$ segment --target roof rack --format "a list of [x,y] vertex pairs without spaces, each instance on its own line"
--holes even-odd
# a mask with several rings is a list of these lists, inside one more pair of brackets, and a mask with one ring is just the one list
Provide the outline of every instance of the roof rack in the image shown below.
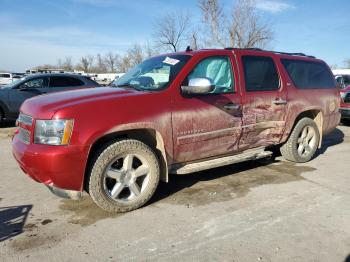
[[277,54],[287,55],[298,56],[303,56],[311,58],[315,58],[315,56],[307,55],[303,53],[298,52],[296,53],[292,53],[284,52],[269,50],[265,50],[258,48],[237,48],[227,47],[229,48],[225,48],[225,50],[233,50],[238,49],[243,50],[260,51],[271,52]]

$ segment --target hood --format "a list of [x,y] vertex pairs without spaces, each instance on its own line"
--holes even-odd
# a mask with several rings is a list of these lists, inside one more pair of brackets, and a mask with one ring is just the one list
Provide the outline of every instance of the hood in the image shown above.
[[114,100],[124,96],[139,95],[145,92],[135,90],[130,88],[125,89],[121,88],[113,88],[107,87],[105,88],[90,88],[68,91],[61,92],[39,96],[26,100],[23,104],[20,111],[24,113],[32,116],[36,118],[48,119],[52,117],[54,113],[61,109],[77,105],[86,104],[103,100]]

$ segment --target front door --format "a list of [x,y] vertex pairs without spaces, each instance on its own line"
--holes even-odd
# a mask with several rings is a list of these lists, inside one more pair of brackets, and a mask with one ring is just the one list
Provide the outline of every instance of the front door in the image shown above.
[[186,86],[191,78],[208,78],[214,83],[215,87],[214,91],[206,95],[194,96],[187,96],[182,94],[174,98],[174,109],[172,115],[174,150],[174,163],[191,161],[229,153],[237,150],[239,138],[241,133],[241,98],[236,86],[235,76],[237,71],[234,65],[232,57],[226,56],[210,56],[195,62],[191,71],[182,84]]
[[278,144],[283,134],[285,123],[287,96],[285,82],[280,73],[277,66],[278,60],[271,56],[261,56],[245,55],[243,54],[239,57],[240,61],[240,69],[244,76],[241,83],[242,87],[242,100],[243,108],[242,131],[242,136],[239,143],[240,150],[259,147],[263,147],[274,144]]

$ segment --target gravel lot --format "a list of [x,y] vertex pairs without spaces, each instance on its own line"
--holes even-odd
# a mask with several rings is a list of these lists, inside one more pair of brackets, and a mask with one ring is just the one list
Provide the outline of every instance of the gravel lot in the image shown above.
[[6,133],[12,129],[0,128],[0,261],[180,261],[346,261],[350,253],[350,127],[340,126],[325,140],[322,148],[315,159],[305,164],[297,164],[286,162],[279,158],[238,164],[185,176],[172,177],[170,184],[162,184],[149,205],[133,212],[117,215],[110,215],[97,208],[87,195],[80,201],[71,201],[59,199],[53,195],[42,185],[35,182],[22,173],[12,157],[10,139]]

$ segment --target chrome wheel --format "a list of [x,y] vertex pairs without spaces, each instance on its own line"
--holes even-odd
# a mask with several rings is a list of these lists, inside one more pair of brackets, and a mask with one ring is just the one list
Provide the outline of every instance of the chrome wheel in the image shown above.
[[300,157],[307,158],[311,153],[312,155],[314,151],[317,146],[317,140],[316,131],[314,127],[308,125],[303,128],[297,141],[297,151]]
[[138,198],[142,197],[143,192],[147,189],[149,183],[150,173],[150,168],[145,158],[139,155],[135,154],[128,154],[124,156],[114,160],[106,169],[104,175],[104,188],[106,195],[115,201],[120,202],[126,203],[137,200]]

